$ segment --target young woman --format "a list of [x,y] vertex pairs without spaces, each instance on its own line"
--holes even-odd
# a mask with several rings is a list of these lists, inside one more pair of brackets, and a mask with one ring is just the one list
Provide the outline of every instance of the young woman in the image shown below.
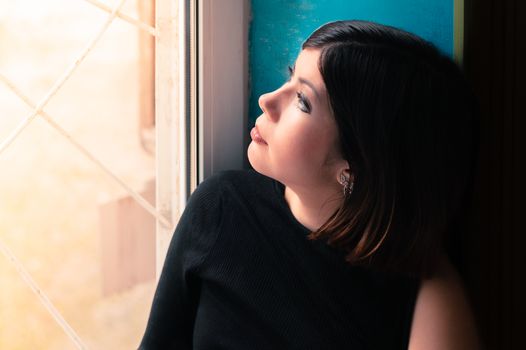
[[409,33],[390,27],[363,21],[337,21],[322,26],[307,39],[290,73],[290,79],[278,89],[260,97],[261,114],[253,130],[247,156],[254,170],[221,172],[204,181],[192,196],[174,234],[156,292],[141,349],[424,349],[477,349],[478,345],[473,318],[458,275],[445,254],[443,241],[470,186],[476,150],[476,119],[472,109],[472,99],[460,70],[429,43]]

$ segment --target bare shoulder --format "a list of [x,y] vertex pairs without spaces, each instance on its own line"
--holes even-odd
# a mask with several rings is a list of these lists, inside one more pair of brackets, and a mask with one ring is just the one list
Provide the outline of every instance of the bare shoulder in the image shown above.
[[436,276],[422,281],[418,294],[415,306],[409,344],[409,350],[458,349],[468,350],[481,348],[471,307],[466,295],[461,278],[453,266],[446,257],[442,257]]

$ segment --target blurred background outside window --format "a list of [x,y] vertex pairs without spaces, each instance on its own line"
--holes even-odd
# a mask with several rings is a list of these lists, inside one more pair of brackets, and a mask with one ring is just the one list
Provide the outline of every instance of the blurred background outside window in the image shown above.
[[[95,349],[131,349],[137,347],[144,330],[155,287],[155,218],[135,201],[128,192],[39,115],[0,154],[0,240],[19,261],[87,347]],[[69,78],[42,109],[48,116],[125,184],[155,206],[154,85],[154,37],[149,33],[117,17]],[[112,9],[120,1],[52,0],[0,0],[0,143],[9,138],[13,130],[34,111],[12,88],[16,89],[35,104],[39,103],[107,21]],[[68,349],[76,347],[21,277],[13,263],[5,255],[0,255],[0,349]],[[154,26],[154,0],[127,0],[119,12]]]

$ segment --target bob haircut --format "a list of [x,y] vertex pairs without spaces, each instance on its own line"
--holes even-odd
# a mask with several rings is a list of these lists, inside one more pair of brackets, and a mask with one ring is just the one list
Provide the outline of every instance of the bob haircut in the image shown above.
[[351,195],[345,197],[342,206],[316,231],[309,234],[308,239],[327,239],[327,244],[345,251],[345,260],[354,265],[364,265],[384,271],[399,272],[416,277],[428,277],[434,273],[438,260],[445,249],[446,234],[461,216],[471,192],[478,151],[478,123],[475,100],[461,71],[449,58],[442,54],[430,43],[412,34],[396,28],[365,21],[339,21],[326,24],[315,31],[302,45],[302,49],[320,49],[319,69],[325,83],[331,109],[339,130],[339,138],[342,155],[349,163],[351,172],[354,176],[354,188]]

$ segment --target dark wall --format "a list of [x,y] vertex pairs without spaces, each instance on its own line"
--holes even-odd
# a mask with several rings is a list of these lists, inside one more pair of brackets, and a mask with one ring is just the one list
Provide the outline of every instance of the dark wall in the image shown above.
[[464,67],[478,97],[481,109],[481,142],[479,170],[473,197],[474,209],[466,241],[463,247],[463,272],[479,325],[481,335],[488,349],[526,349],[525,319],[526,307],[525,269],[526,265],[526,230],[525,226],[526,174],[525,168],[526,156],[526,95],[525,91],[526,77],[526,2],[522,0],[465,0],[465,40]]

